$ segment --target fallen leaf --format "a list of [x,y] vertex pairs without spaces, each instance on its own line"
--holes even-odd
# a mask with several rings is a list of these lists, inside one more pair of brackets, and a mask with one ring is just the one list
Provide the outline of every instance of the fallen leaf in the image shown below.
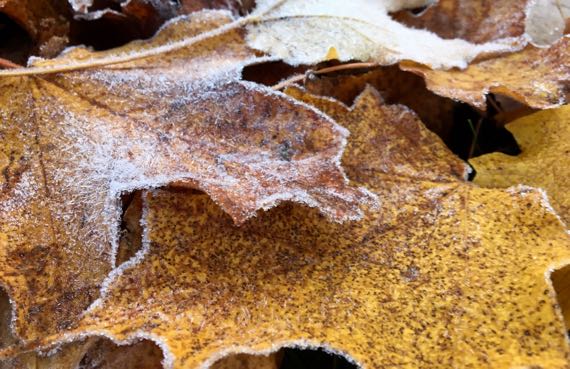
[[472,64],[465,70],[451,70],[447,71],[433,70],[428,67],[409,62],[400,63],[401,68],[424,77],[428,89],[439,95],[468,103],[482,110],[486,110],[486,94],[491,93],[501,94],[512,98],[533,108],[543,109],[557,107],[564,103],[570,81],[570,36],[565,36],[549,48],[538,48],[530,46],[519,52],[496,58],[487,60]]
[[521,183],[545,189],[554,207],[566,224],[570,226],[570,180],[566,174],[570,172],[570,106],[564,106],[557,109],[542,111],[519,119],[505,126],[513,134],[523,153],[517,156],[511,156],[500,153],[487,154],[470,160],[477,173],[475,180],[477,184],[487,187],[506,187]]
[[503,38],[522,36],[525,32],[525,22],[526,16],[525,11],[527,7],[528,1],[497,0],[480,0],[476,1],[454,0],[439,0],[417,16],[409,11],[401,11],[393,14],[393,18],[408,26],[421,29],[425,29],[435,33],[444,39],[461,38],[476,44],[483,43]]
[[445,140],[450,138],[454,119],[454,107],[455,103],[451,100],[437,95],[426,89],[424,81],[421,77],[401,70],[398,65],[381,67],[362,74],[350,74],[334,76],[324,76],[310,75],[304,81],[304,87],[313,94],[332,97],[348,105],[352,105],[353,100],[363,91],[368,83],[379,91],[386,103],[391,104],[396,103],[406,105],[416,112],[426,126]]
[[[0,210],[0,281],[14,303],[16,336],[28,341],[71,326],[79,313],[98,296],[100,283],[116,263],[121,212],[120,195],[136,189],[157,187],[182,180],[204,191],[238,223],[283,201],[296,201],[320,208],[323,213],[338,221],[361,217],[360,203],[374,200],[365,190],[350,187],[339,162],[348,132],[316,110],[263,86],[238,80],[242,65],[259,60],[245,45],[241,31],[233,29],[167,54],[164,49],[232,21],[227,12],[203,12],[171,22],[152,41],[132,43],[121,49],[98,53],[82,48],[72,49],[57,59],[36,62],[33,69],[0,71],[0,134],[3,144],[0,150],[1,185]],[[110,66],[44,76],[24,75],[33,71],[102,64],[126,56],[138,60]]]
[[[353,132],[342,161],[351,179],[377,193],[383,201],[379,210],[370,210],[363,221],[340,224],[329,222],[314,210],[292,204],[276,208],[239,227],[206,195],[179,191],[156,190],[144,195],[145,246],[134,262],[107,281],[102,299],[94,303],[74,330],[42,340],[42,344],[73,341],[74,337],[106,336],[120,344],[141,336],[153,340],[163,349],[166,368],[207,368],[221,357],[240,352],[268,353],[287,346],[322,347],[347,357],[365,368],[395,366],[441,368],[504,368],[523,367],[566,368],[570,352],[565,334],[566,330],[548,277],[550,272],[570,259],[570,239],[559,219],[547,208],[542,191],[522,186],[502,190],[479,188],[464,181],[466,167],[404,106],[383,106],[376,93],[369,87],[351,109],[330,99],[318,98],[293,89],[289,93],[323,110]],[[14,354],[18,348],[3,350],[2,354]]]
[[465,68],[470,61],[477,57],[504,52],[510,52],[523,46],[526,39],[518,37],[510,37],[480,45],[471,43],[461,39],[445,40],[430,32],[408,28],[390,17],[388,12],[427,2],[410,2],[394,0],[371,1],[367,0],[340,1],[316,0],[312,1],[296,0],[258,0],[256,9],[258,14],[248,26],[248,43],[252,47],[284,60],[291,65],[308,64],[315,64],[326,60],[330,49],[334,47],[340,61],[358,60],[363,61],[373,61],[383,65],[390,65],[403,60],[409,60],[427,65],[433,68],[447,69],[454,67]]

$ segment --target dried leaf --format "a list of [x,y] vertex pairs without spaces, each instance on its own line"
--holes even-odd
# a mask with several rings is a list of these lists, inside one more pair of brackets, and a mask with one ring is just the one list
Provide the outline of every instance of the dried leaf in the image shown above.
[[519,156],[511,156],[500,153],[493,153],[472,159],[471,163],[477,172],[475,182],[486,187],[506,187],[521,183],[533,186],[544,188],[552,202],[553,206],[567,225],[570,225],[570,180],[567,175],[570,171],[570,106],[565,106],[557,109],[538,112],[510,123],[506,127],[515,137],[522,151]]
[[350,106],[354,100],[364,89],[367,83],[377,89],[388,104],[399,103],[407,106],[416,112],[425,125],[445,140],[450,137],[454,116],[453,110],[455,103],[451,100],[437,95],[427,90],[423,79],[416,75],[400,70],[397,65],[387,67],[383,67],[358,75],[351,74],[334,76],[310,76],[305,79],[304,86],[308,91],[314,94],[333,97]]
[[424,77],[428,88],[436,94],[468,103],[482,110],[486,110],[486,94],[495,93],[508,96],[531,107],[543,109],[555,107],[564,103],[570,78],[570,37],[566,36],[548,48],[537,48],[530,46],[519,52],[493,59],[482,61],[471,65],[465,70],[436,71],[418,64],[407,62],[401,63],[401,69],[415,73]]
[[393,15],[395,19],[411,27],[430,30],[445,39],[460,38],[475,43],[483,43],[503,38],[523,36],[525,29],[525,11],[528,1],[496,0],[480,0],[476,1],[462,0],[439,0],[419,15],[415,15],[408,11],[401,11]]
[[[155,52],[183,37],[191,37],[228,23],[231,19],[226,12],[200,12],[171,23],[151,42],[137,42],[116,50],[96,54],[81,48],[71,50],[59,59],[37,62],[35,67],[48,69],[97,63],[125,55],[141,57],[135,61],[105,67],[46,76],[6,76],[30,71],[5,71],[0,81],[0,136],[3,142],[0,153],[1,184],[0,210],[0,281],[14,302],[17,335],[27,340],[71,326],[76,316],[98,295],[101,281],[115,264],[119,238],[120,194],[140,188],[152,188],[182,180],[206,192],[239,224],[260,209],[267,209],[283,201],[296,201],[320,208],[323,213],[338,221],[358,218],[361,214],[359,203],[372,200],[371,195],[349,185],[339,163],[347,131],[316,110],[268,88],[239,80],[239,72],[244,64],[258,60],[244,44],[242,33],[235,29],[167,54]],[[152,57],[144,53],[152,49]]]
[[261,15],[256,18],[256,23],[248,26],[248,43],[253,47],[294,65],[303,64],[314,64],[326,60],[332,47],[336,50],[338,59],[342,61],[354,60],[373,61],[383,65],[390,65],[405,59],[438,68],[448,69],[454,67],[465,68],[470,61],[481,55],[512,51],[525,45],[523,38],[507,38],[480,45],[473,44],[461,39],[445,40],[428,31],[411,29],[394,20],[388,15],[388,11],[395,11],[419,3],[394,0],[371,1],[367,0],[340,1],[318,0],[313,1],[297,0],[258,0],[257,5],[258,11]]
[[222,356],[238,352],[270,352],[284,346],[318,346],[339,352],[366,368],[392,366],[442,368],[503,368],[539,366],[546,368],[566,368],[569,351],[564,326],[548,276],[550,271],[570,257],[570,240],[558,218],[546,207],[542,192],[524,186],[501,190],[479,188],[463,181],[465,165],[450,153],[435,135],[424,128],[412,113],[402,106],[383,106],[372,89],[367,89],[351,109],[331,100],[313,97],[298,91],[288,91],[331,115],[353,132],[343,162],[354,182],[365,184],[383,199],[381,210],[369,212],[362,222],[331,224],[314,210],[292,205],[275,208],[239,228],[207,195],[159,190],[145,195],[145,254],[106,284],[105,297],[92,306],[78,326],[66,334],[53,336],[42,343],[91,335],[105,335],[119,342],[143,336],[154,340],[164,351],[166,368],[206,368]]

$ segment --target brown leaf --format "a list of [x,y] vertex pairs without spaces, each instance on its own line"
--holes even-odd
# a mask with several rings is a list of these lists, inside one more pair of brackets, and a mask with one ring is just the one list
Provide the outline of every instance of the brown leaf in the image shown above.
[[[69,22],[67,18],[69,16],[69,12],[64,2],[56,0],[4,0],[0,2],[0,12],[8,16],[25,30],[34,42],[34,46],[30,53],[44,57],[52,57],[56,55],[68,44]],[[23,60],[15,60],[20,63]]]
[[[566,368],[570,352],[548,272],[570,258],[570,240],[559,220],[543,203],[541,192],[524,186],[494,191],[464,183],[465,165],[450,153],[433,133],[427,131],[410,111],[400,106],[383,106],[372,89],[367,89],[351,109],[331,100],[318,98],[293,90],[288,91],[331,115],[353,132],[343,162],[355,182],[365,184],[383,200],[380,211],[370,211],[362,222],[332,224],[313,210],[293,204],[276,208],[239,227],[206,195],[176,191],[154,191],[144,196],[146,235],[145,251],[132,266],[107,282],[104,297],[92,306],[77,327],[63,336],[66,340],[85,335],[105,335],[120,343],[141,335],[155,340],[165,352],[165,366],[175,368],[205,368],[224,355],[242,352],[270,352],[284,346],[323,347],[341,353],[366,368],[395,366],[440,368],[523,367]],[[56,334],[42,343],[55,342],[63,337]]]
[[503,38],[522,36],[525,31],[525,11],[528,1],[496,0],[481,0],[477,1],[461,0],[439,0],[419,15],[415,15],[408,11],[401,11],[392,15],[395,19],[411,27],[429,30],[446,39],[461,38],[474,43],[483,43]]
[[110,66],[45,76],[6,76],[31,72],[27,70],[3,71],[0,80],[1,151],[0,244],[0,280],[15,304],[16,335],[25,339],[34,339],[70,326],[79,313],[98,295],[101,282],[115,264],[119,238],[120,195],[140,188],[153,188],[182,180],[206,192],[238,223],[283,201],[297,201],[316,207],[331,218],[340,221],[361,217],[360,203],[373,200],[364,190],[350,187],[339,162],[347,132],[320,112],[264,87],[239,80],[241,66],[258,59],[244,44],[242,32],[234,29],[170,53],[159,52],[172,45],[226,24],[231,20],[225,12],[202,12],[173,22],[151,41],[133,43],[117,50],[97,54],[81,48],[73,49],[58,59],[38,62],[34,71],[89,64],[95,65],[126,56],[138,60]]
[[447,71],[433,70],[425,66],[409,62],[399,64],[403,70],[410,71],[424,77],[428,88],[436,94],[468,103],[482,110],[486,110],[486,95],[491,92],[508,96],[533,108],[545,109],[559,106],[564,103],[570,81],[570,37],[565,36],[549,48],[538,48],[530,46],[519,52],[504,56],[479,62],[471,65],[465,71],[451,70]]
[[310,92],[314,94],[333,97],[350,106],[355,99],[364,89],[368,83],[377,89],[388,104],[398,103],[406,105],[416,112],[427,127],[444,139],[449,138],[453,122],[454,101],[439,96],[426,89],[424,80],[419,76],[400,70],[397,65],[388,67],[382,67],[360,75],[349,74],[334,76],[310,76],[305,79],[304,87]]

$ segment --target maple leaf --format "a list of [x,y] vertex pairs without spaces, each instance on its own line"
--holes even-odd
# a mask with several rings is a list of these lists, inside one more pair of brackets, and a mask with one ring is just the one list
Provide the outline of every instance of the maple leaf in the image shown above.
[[570,36],[565,36],[548,48],[538,48],[530,46],[519,52],[471,64],[466,70],[451,70],[447,71],[435,70],[412,62],[403,62],[399,64],[403,70],[413,72],[425,78],[427,88],[439,95],[468,103],[482,110],[486,110],[486,94],[491,93],[496,93],[508,96],[531,107],[541,109],[557,107],[564,103],[570,79]]
[[521,183],[545,189],[553,205],[567,225],[570,224],[570,181],[566,174],[570,169],[570,106],[564,106],[557,109],[542,111],[519,119],[506,125],[507,129],[512,132],[522,151],[519,156],[511,156],[500,153],[487,154],[470,160],[477,173],[474,181],[478,184],[487,187],[506,187]]
[[[375,200],[363,190],[349,186],[339,162],[348,132],[316,110],[268,88],[239,80],[242,66],[259,60],[245,45],[241,31],[234,29],[171,53],[156,53],[183,39],[221,27],[232,20],[227,12],[199,12],[171,23],[150,41],[133,43],[116,50],[96,54],[83,48],[72,49],[57,59],[37,62],[31,69],[5,71],[0,81],[0,135],[3,141],[0,156],[2,194],[0,198],[0,280],[14,303],[17,337],[32,339],[69,326],[77,315],[97,296],[101,281],[115,264],[121,210],[120,195],[133,189],[158,187],[180,180],[207,193],[238,223],[242,223],[259,209],[267,209],[283,201],[297,201],[319,207],[325,214],[338,221],[361,217],[360,203]],[[39,69],[53,71],[60,67],[105,63],[110,59],[143,54],[145,58],[111,66],[44,76],[12,76]]]
[[389,65],[406,59],[433,67],[447,69],[453,67],[465,68],[470,61],[479,56],[494,53],[509,52],[524,46],[525,40],[519,37],[510,37],[483,44],[474,44],[461,39],[445,40],[430,32],[408,28],[388,16],[388,11],[395,11],[412,5],[416,6],[422,2],[357,0],[344,2],[324,0],[307,1],[301,0],[261,0],[257,2],[258,16],[248,21],[248,45],[281,59],[292,65],[305,64],[313,64],[333,58],[343,61],[354,60],[373,61],[383,65]]
[[[103,297],[92,305],[75,328],[22,348],[27,349],[88,336],[107,337],[121,344],[141,337],[155,341],[163,351],[165,368],[205,368],[225,355],[242,352],[268,353],[284,346],[323,347],[346,356],[365,368],[398,365],[406,367],[421,365],[432,368],[473,367],[509,368],[536,365],[551,368],[566,368],[569,352],[564,327],[548,277],[550,271],[570,258],[570,240],[558,218],[545,205],[542,192],[524,186],[503,190],[479,188],[464,181],[466,167],[403,106],[383,106],[374,90],[367,88],[352,109],[331,100],[319,98],[292,89],[287,92],[323,110],[353,132],[342,161],[352,180],[369,188],[384,200],[379,210],[370,210],[362,222],[339,224],[329,222],[313,210],[291,204],[275,208],[239,228],[207,195],[190,192],[159,190],[144,194],[144,250],[132,265],[107,281]],[[13,354],[17,347],[2,351]]]
[[396,103],[405,105],[412,109],[429,129],[439,135],[444,141],[450,137],[452,124],[454,117],[454,102],[449,99],[437,95],[426,89],[424,81],[421,77],[401,70],[398,65],[384,67],[380,67],[362,74],[345,74],[329,76],[325,75],[303,79],[303,86],[307,91],[317,95],[332,97],[350,106],[355,98],[363,91],[367,84],[372,86],[379,91],[386,103],[391,104]]

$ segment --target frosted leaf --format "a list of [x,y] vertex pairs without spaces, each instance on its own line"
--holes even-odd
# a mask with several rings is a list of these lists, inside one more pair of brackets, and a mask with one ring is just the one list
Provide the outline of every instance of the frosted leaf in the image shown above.
[[513,51],[524,46],[525,39],[519,37],[502,39],[482,44],[475,44],[459,39],[445,40],[428,31],[411,29],[392,19],[387,12],[405,8],[410,5],[410,1],[365,0],[343,1],[317,0],[259,0],[257,9],[271,9],[261,15],[255,24],[248,25],[247,39],[250,46],[280,58],[291,64],[313,64],[326,60],[329,50],[336,49],[340,61],[356,60],[377,62],[384,65],[393,64],[402,60],[410,60],[436,68],[448,69],[454,67],[464,68],[472,60],[480,55]]
[[553,44],[563,36],[567,22],[570,21],[570,0],[530,0],[527,6],[527,16],[525,22],[525,29],[533,44],[537,46],[547,46]]
[[234,29],[169,53],[159,51],[185,37],[197,36],[233,21],[228,12],[210,11],[172,21],[151,41],[131,43],[120,49],[97,53],[81,48],[70,49],[58,59],[33,62],[38,67],[91,63],[122,55],[139,55],[152,48],[154,54],[127,63],[45,76],[1,76],[0,81],[0,135],[4,143],[0,151],[1,178],[0,217],[0,281],[15,303],[17,336],[32,339],[72,325],[76,317],[98,294],[100,283],[114,266],[121,210],[119,195],[137,189],[159,187],[179,180],[204,191],[240,224],[261,209],[267,209],[282,201],[298,201],[317,208],[337,222],[361,217],[360,204],[374,200],[366,191],[349,186],[339,162],[348,132],[322,113],[270,89],[239,79],[242,66],[259,60],[245,44],[241,31]]
[[[220,358],[233,353],[272,353],[282,347],[319,347],[342,356],[362,368],[493,368],[502,369],[536,367],[566,369],[570,351],[556,298],[548,278],[551,269],[570,261],[570,241],[563,225],[545,204],[542,192],[525,186],[504,190],[479,188],[464,180],[465,165],[404,106],[383,106],[376,92],[368,87],[352,108],[290,88],[287,92],[322,109],[351,130],[352,135],[342,160],[351,178],[381,196],[380,210],[368,212],[362,221],[340,224],[328,222],[314,210],[293,204],[272,209],[240,227],[234,227],[230,218],[204,194],[167,190],[150,191],[144,195],[147,248],[145,254],[108,284],[103,297],[87,311],[74,328],[39,341],[48,349],[58,344],[91,336],[105,336],[122,345],[142,337],[152,337],[164,353],[163,367],[170,369],[206,369]],[[37,342],[23,348],[37,348]]]

